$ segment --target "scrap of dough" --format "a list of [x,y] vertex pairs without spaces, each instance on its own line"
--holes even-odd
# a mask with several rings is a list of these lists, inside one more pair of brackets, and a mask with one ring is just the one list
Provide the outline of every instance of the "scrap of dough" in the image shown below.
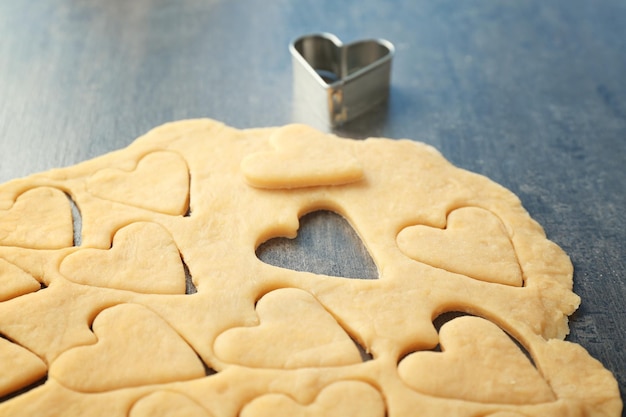
[[118,289],[150,294],[184,294],[186,289],[185,280],[185,272],[178,249],[171,236],[162,226],[154,223],[138,222],[129,225],[121,229],[115,234],[112,247],[108,250],[89,248],[82,249],[69,255],[61,264],[60,272],[72,281],[80,284],[101,287]]
[[128,417],[169,417],[173,416],[180,417],[211,417],[210,413],[188,397],[180,393],[168,391],[158,391],[154,393],[142,398],[135,403],[131,409]]
[[41,285],[34,277],[12,264],[0,258],[0,302],[8,300],[16,297],[22,295],[36,291],[40,289]]
[[359,381],[341,381],[324,388],[312,404],[299,404],[287,396],[279,394],[269,394],[258,398],[246,405],[239,417],[322,417],[385,417],[385,405],[381,394],[369,384]]
[[100,392],[128,387],[188,380],[205,376],[204,366],[190,346],[161,318],[144,306],[133,304],[122,304],[102,311],[96,318],[93,324],[93,330],[99,341],[94,345],[81,346],[69,350],[62,354],[51,364],[49,376],[68,388],[82,392]]
[[232,328],[223,333],[216,339],[214,348],[217,356],[224,361],[258,368],[282,368],[287,369],[307,367],[322,367],[348,365],[361,362],[360,354],[355,344],[333,318],[319,303],[313,296],[301,290],[295,289],[281,289],[270,292],[259,300],[256,309],[261,323],[257,326]]
[[88,179],[88,189],[92,194],[101,198],[172,215],[183,215],[187,211],[189,190],[189,175],[187,165],[180,155],[172,152],[153,152],[140,159],[134,171],[126,171],[119,169],[109,168],[98,171]]
[[5,339],[0,337],[0,397],[14,392],[23,387],[35,382],[44,377],[47,371],[47,366],[41,359],[29,351]]
[[16,246],[37,249],[56,249],[73,246],[73,223],[70,202],[63,192],[57,189],[46,187],[38,187],[27,191],[18,196],[13,206],[6,210],[0,210],[0,246]]
[[350,148],[351,143],[345,139],[343,143],[338,140],[304,125],[291,125],[274,133],[270,140],[276,150],[254,153],[243,159],[241,166],[242,171],[247,181],[253,186],[263,188],[295,188],[328,185],[337,185],[349,183],[363,179],[363,169],[360,163],[353,153]]
[[423,351],[414,353],[406,357],[399,365],[400,377],[410,386],[420,392],[434,396],[488,403],[513,404],[534,404],[556,400],[550,387],[525,355],[503,331],[492,323],[478,317],[464,316],[452,320],[443,325],[440,330],[440,343],[442,352]]
[[401,231],[397,239],[399,247],[407,256],[420,262],[477,279],[489,282],[522,287],[522,274],[512,245],[506,230],[499,219],[487,210],[473,207],[467,207],[453,210],[448,216],[447,224],[445,230],[422,225],[410,226]]

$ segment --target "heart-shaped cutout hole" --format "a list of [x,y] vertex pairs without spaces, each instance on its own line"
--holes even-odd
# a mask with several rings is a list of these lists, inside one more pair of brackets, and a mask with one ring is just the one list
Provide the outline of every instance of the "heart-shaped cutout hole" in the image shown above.
[[268,264],[298,271],[340,277],[346,277],[364,279],[378,279],[378,270],[368,251],[357,234],[343,217],[331,211],[315,211],[300,218],[300,227],[296,239],[280,238],[271,239],[260,245],[257,250],[257,255],[259,259]]

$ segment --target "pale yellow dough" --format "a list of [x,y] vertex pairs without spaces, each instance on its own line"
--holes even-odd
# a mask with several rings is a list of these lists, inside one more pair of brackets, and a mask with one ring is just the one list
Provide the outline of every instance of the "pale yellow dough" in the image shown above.
[[2,358],[2,371],[0,374],[0,397],[11,393],[16,387],[29,385],[31,383],[35,382],[46,374],[46,365],[40,358],[23,348],[4,339],[0,338],[0,358]]
[[[619,416],[623,407],[615,377],[579,346],[562,340],[568,332],[567,318],[580,304],[572,289],[572,264],[560,248],[550,241],[512,193],[484,177],[453,167],[433,147],[407,140],[373,139],[358,141],[337,138],[302,125],[239,130],[205,119],[169,123],[150,131],[127,148],[71,167],[53,170],[0,185],[0,397],[0,416],[78,416],[135,417],[167,415],[222,417],[285,416],[369,416],[373,417],[436,416]],[[347,279],[271,266],[258,259],[254,250],[269,238],[297,236],[300,216],[316,210],[331,210],[343,216],[359,235],[378,269],[379,279]],[[437,330],[432,321],[446,312],[464,312]],[[74,202],[81,219],[73,219],[70,199]]]

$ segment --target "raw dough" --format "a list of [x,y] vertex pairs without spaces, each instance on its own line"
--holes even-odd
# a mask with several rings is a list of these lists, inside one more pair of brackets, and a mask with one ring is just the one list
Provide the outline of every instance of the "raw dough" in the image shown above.
[[69,280],[77,283],[92,286],[114,288],[151,294],[185,294],[185,273],[178,249],[170,234],[156,223],[142,222],[136,222],[124,227],[115,233],[111,249],[85,249],[74,253],[64,258],[60,266],[60,272]]
[[[488,179],[451,166],[433,147],[407,140],[373,139],[357,141],[336,138],[302,125],[240,131],[205,118],[171,123],[150,131],[127,148],[77,165],[34,175],[0,185],[0,396],[0,416],[144,416],[176,410],[183,415],[226,417],[278,415],[471,416],[621,415],[622,404],[614,377],[579,346],[561,340],[567,335],[567,318],[580,304],[572,289],[572,265],[561,249],[548,240],[514,195]],[[300,216],[316,210],[331,210],[343,216],[360,237],[380,272],[377,280],[328,276],[273,266],[258,260],[254,250],[269,238],[297,236]],[[437,331],[432,321],[446,312],[461,312]]]

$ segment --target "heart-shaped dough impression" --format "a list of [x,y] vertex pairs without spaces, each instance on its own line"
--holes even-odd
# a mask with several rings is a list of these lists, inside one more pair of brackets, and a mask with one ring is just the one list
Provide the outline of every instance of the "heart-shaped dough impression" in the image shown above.
[[172,416],[179,417],[211,417],[210,413],[188,397],[180,393],[167,391],[157,391],[137,401],[130,410],[129,417],[168,417]]
[[522,286],[523,282],[520,267],[515,252],[505,228],[499,218],[487,210],[473,207],[467,207],[452,211],[448,216],[446,229],[441,229],[420,225],[407,227],[400,232],[397,238],[398,246],[404,254],[413,259],[432,266],[480,280],[514,286]]
[[153,294],[184,294],[186,289],[185,278],[185,273],[179,251],[169,232],[159,225],[154,223],[138,222],[120,229],[115,235],[111,249],[106,250],[90,248],[82,249],[66,257],[61,264],[60,272],[70,280],[80,284]]
[[416,352],[406,357],[399,365],[399,376],[411,387],[420,392],[434,396],[486,403],[511,404],[535,404],[555,400],[554,395],[550,387],[530,361],[509,337],[496,325],[479,317],[463,316],[444,324],[440,330],[440,345],[443,352]]
[[142,158],[133,171],[127,171],[110,168],[101,170],[90,177],[87,184],[89,192],[98,197],[134,206],[145,209],[173,215],[183,215],[187,210],[189,199],[189,172],[186,164],[179,154],[173,152],[162,151],[151,153]]
[[0,337],[0,362],[2,366],[0,373],[0,397],[9,394],[34,382],[43,377],[47,373],[47,368],[44,362],[39,357],[27,350],[5,339]]
[[57,189],[46,187],[38,187],[25,192],[18,197],[12,207],[7,210],[0,210],[0,246],[11,246],[26,247],[34,249],[56,249],[73,246],[73,222],[69,200],[63,192]]
[[49,375],[68,388],[82,392],[101,392],[128,387],[188,380],[205,376],[204,366],[194,351],[163,319],[145,307],[134,304],[122,304],[102,311],[94,320],[92,328],[98,339],[97,344],[73,348],[60,355],[52,364]]
[[298,188],[303,187],[345,184],[360,180],[363,176],[363,170],[360,163],[353,153],[351,147],[352,143],[347,140],[338,140],[305,125],[291,125],[280,129],[269,139],[274,147],[274,151],[254,153],[244,158],[241,164],[241,169],[248,183],[256,187],[267,188]]
[[330,417],[385,417],[385,405],[381,395],[377,390],[367,383],[358,381],[342,381],[331,384],[320,393],[313,403],[306,405],[299,404],[289,397],[281,394],[271,394],[260,397],[245,406],[240,417],[315,417],[319,416]]
[[41,288],[41,284],[32,276],[16,266],[0,258],[0,302],[8,300],[16,297],[22,295],[36,291]]
[[256,307],[261,323],[254,327],[240,327],[227,330],[216,339],[214,347],[216,355],[224,361],[252,367],[267,368],[282,368],[289,369],[307,367],[339,366],[360,363],[361,357],[356,345],[334,319],[311,294],[299,289],[280,289],[268,293],[259,300]]

